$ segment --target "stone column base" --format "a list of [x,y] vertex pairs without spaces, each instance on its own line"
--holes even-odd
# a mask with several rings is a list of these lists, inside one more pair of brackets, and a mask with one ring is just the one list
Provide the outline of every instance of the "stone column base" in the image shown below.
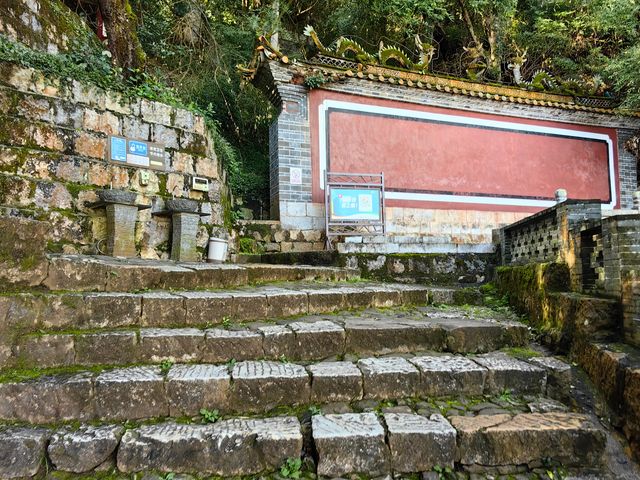
[[138,209],[135,205],[106,204],[107,226],[107,241],[106,250],[108,255],[119,257],[136,257],[137,253],[135,243],[135,226],[137,218]]
[[175,261],[190,262],[194,262],[198,260],[196,245],[196,240],[198,229],[200,216],[196,213],[183,213],[177,212],[172,214],[172,236],[171,259]]

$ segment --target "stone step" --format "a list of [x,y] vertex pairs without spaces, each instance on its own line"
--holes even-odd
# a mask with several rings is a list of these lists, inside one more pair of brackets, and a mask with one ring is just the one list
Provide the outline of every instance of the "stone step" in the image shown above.
[[137,420],[168,416],[177,417],[197,415],[202,408],[224,412],[244,413],[265,412],[284,406],[290,407],[338,402],[460,395],[524,394],[543,395],[547,392],[547,384],[555,385],[564,373],[561,368],[519,360],[498,351],[478,356],[426,355],[363,358],[356,361],[338,361],[314,363],[305,366],[301,364],[269,361],[244,361],[225,364],[179,364],[166,367],[141,366],[64,374],[48,375],[25,381],[9,380],[0,384],[0,421],[42,424],[72,421],[114,421]]
[[222,325],[215,328],[141,328],[135,329],[25,335],[19,339],[6,363],[24,368],[29,367],[50,368],[77,365],[124,365],[138,363],[159,363],[166,360],[177,362],[201,362],[220,363],[232,360],[285,359],[293,361],[315,361],[347,355],[377,355],[423,351],[462,353],[484,353],[508,347],[525,346],[530,334],[524,324],[499,318],[463,317],[464,310],[450,309],[444,312],[435,308],[416,307],[412,309],[370,310],[356,313],[342,312],[337,314],[306,316],[276,323],[257,323],[241,325]]
[[42,282],[41,286],[49,290],[60,291],[129,292],[143,290],[166,290],[170,289],[183,290],[229,288],[261,283],[319,280],[324,281],[343,281],[359,278],[359,270],[334,267],[300,265],[234,264],[182,263],[136,259],[119,259],[111,257],[95,256],[63,255],[65,256],[49,256],[48,275]]
[[125,429],[122,425],[81,426],[75,429],[66,427],[55,429],[21,427],[0,427],[0,478],[31,478],[44,472],[45,466],[51,472],[79,474],[108,469],[125,474],[154,471],[161,473],[211,475],[222,477],[236,477],[277,472],[286,462],[309,466],[320,477],[347,477],[356,474],[372,477],[430,472],[446,468],[474,474],[518,474],[537,470],[544,475],[556,465],[578,470],[597,469],[600,465],[605,443],[605,433],[586,415],[562,412],[443,417],[437,414],[426,416],[408,412],[385,412],[380,415],[365,413],[303,415],[301,422],[296,416],[278,416],[267,418],[230,418],[211,424],[184,424],[168,421]]
[[312,282],[292,282],[278,286],[245,287],[232,290],[204,291],[157,291],[137,293],[104,292],[90,293],[23,293],[0,296],[0,366],[10,355],[11,345],[23,334],[31,332],[139,327],[178,327],[215,326],[227,321],[242,322],[353,309],[421,304],[431,301],[442,303],[453,301],[454,289],[439,289],[403,284]]

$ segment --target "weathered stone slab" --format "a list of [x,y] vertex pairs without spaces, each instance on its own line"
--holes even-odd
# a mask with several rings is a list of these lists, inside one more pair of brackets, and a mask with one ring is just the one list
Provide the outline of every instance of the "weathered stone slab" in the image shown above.
[[330,321],[324,320],[313,322],[293,322],[288,325],[295,334],[295,345],[294,358],[301,360],[319,360],[333,356],[342,354],[344,352],[345,340],[345,332],[342,327]]
[[75,375],[60,375],[43,377],[30,381],[11,383],[0,383],[0,398],[4,399],[0,403],[0,419],[11,421],[22,421],[37,424],[51,423],[74,420],[87,421],[94,418],[94,412],[92,384],[92,375],[87,373]]
[[136,326],[140,323],[141,309],[141,296],[136,294],[120,293],[100,293],[86,294],[82,299],[82,307],[76,318],[74,327],[95,328],[116,328],[123,327]]
[[233,292],[234,300],[236,304],[236,311],[233,318],[240,320],[254,320],[263,319],[268,317],[268,306],[266,294],[256,290],[243,290],[245,291]]
[[201,351],[204,345],[205,336],[204,331],[192,328],[165,329],[161,328],[140,329],[140,359],[144,361],[158,362],[167,359],[178,362],[191,362],[200,360],[202,355]]
[[74,348],[75,344],[73,335],[48,334],[43,336],[35,336],[23,337],[20,344],[15,347],[15,355],[18,363],[29,366],[36,366],[40,368],[46,368],[73,365],[75,353]]
[[308,403],[310,396],[310,380],[307,372],[302,366],[293,364],[267,361],[246,361],[235,364],[232,373],[233,384],[231,409],[244,412],[251,411],[264,411],[269,410],[281,404],[292,405]]
[[118,468],[124,472],[133,472],[149,470],[180,473],[195,472],[226,477],[250,475],[276,470],[286,459],[299,457],[302,446],[302,437],[298,420],[294,417],[275,417],[267,419],[236,419],[219,422],[213,425],[181,425],[170,423],[141,427],[127,432],[123,437],[118,454]]
[[363,373],[364,385],[364,398],[373,399],[389,399],[415,396],[418,390],[420,379],[420,375],[416,367],[403,358],[397,357],[386,357],[384,358],[372,358],[362,359],[358,361],[358,366]]
[[263,338],[261,334],[250,330],[241,330],[207,329],[202,354],[202,359],[206,362],[227,362],[232,359],[241,360],[257,359],[262,357],[264,353],[263,346]]
[[83,365],[97,365],[101,364],[110,365],[127,364],[136,362],[138,359],[138,345],[136,332],[124,332],[109,332],[90,334],[77,335],[75,341],[75,348],[76,352],[75,363]]
[[550,397],[563,401],[569,399],[571,391],[572,379],[572,375],[571,366],[567,363],[560,360],[554,357],[535,357],[527,360],[532,364],[543,369],[547,372],[547,389],[546,394]]
[[491,466],[527,464],[538,467],[551,460],[567,467],[578,467],[585,468],[598,466],[604,451],[606,439],[604,432],[595,425],[586,415],[570,413],[549,413],[547,414],[520,414],[513,417],[506,415],[467,417],[452,417],[451,421],[458,434],[458,461],[465,465],[476,465]]
[[183,297],[165,292],[150,292],[142,294],[142,309],[141,326],[152,327],[158,327],[172,325],[178,326],[186,324],[186,316],[185,301]]
[[107,266],[90,258],[86,258],[70,256],[50,257],[47,277],[42,284],[51,290],[98,291],[104,291],[108,272]]
[[220,323],[225,317],[234,318],[236,314],[236,304],[232,294],[225,292],[188,291],[190,292],[181,292],[178,294],[186,300],[184,302],[186,314],[185,319],[187,325],[196,326],[201,326]]
[[149,418],[160,416],[167,416],[169,411],[164,388],[164,380],[160,373],[160,369],[151,367],[133,367],[124,369],[118,369],[101,373],[95,380],[95,393],[96,415],[103,420],[131,420]]
[[520,328],[513,325],[508,329],[498,322],[490,322],[477,319],[459,318],[437,318],[432,321],[446,330],[447,350],[453,353],[484,353],[498,350],[506,346],[518,346],[526,343],[527,329],[523,324]]
[[374,294],[372,290],[365,285],[356,285],[352,286],[343,286],[339,289],[344,293],[344,304],[346,309],[354,309],[369,308],[374,306]]
[[268,325],[258,327],[257,331],[263,335],[263,347],[265,358],[269,359],[290,358],[294,358],[296,347],[296,341],[294,332],[284,325]]
[[366,286],[362,289],[365,291],[371,292],[371,306],[375,308],[387,308],[395,306],[402,305],[403,301],[403,294],[394,286],[388,286],[381,284],[380,285],[370,286]]
[[387,428],[392,467],[395,472],[408,473],[430,471],[436,466],[453,468],[456,454],[456,431],[442,415],[433,415],[428,419],[420,415],[399,413],[385,413],[384,418]]
[[361,318],[347,318],[344,326],[347,335],[346,350],[353,353],[366,354],[406,353],[418,350],[427,350],[440,351],[444,349],[445,343],[444,330],[438,326],[427,322],[420,322],[408,320],[380,319],[363,317]]
[[389,451],[385,441],[385,432],[374,413],[367,413],[357,414],[349,413],[333,415],[313,415],[312,420],[312,433],[318,454],[318,475],[330,477],[338,477],[354,473],[362,473],[372,477],[387,474],[390,470]]
[[520,394],[528,393],[535,394],[543,394],[546,389],[546,373],[543,369],[522,361],[518,360],[507,355],[506,354],[490,354],[474,357],[474,361],[488,369],[485,385],[485,393],[492,394],[497,394],[507,390]]
[[418,392],[419,396],[428,396],[432,397],[460,395],[482,395],[484,391],[485,378],[487,374],[487,370],[466,357],[444,355],[446,356],[424,356],[412,358],[410,362],[417,366],[420,371],[421,377],[420,386]]
[[325,313],[344,309],[346,304],[343,291],[339,288],[329,288],[325,289],[304,289],[308,296],[308,314]]
[[55,433],[52,437],[48,447],[49,458],[57,470],[76,473],[82,473],[91,471],[113,457],[124,430],[121,425],[96,427],[84,426],[77,431],[65,430]]
[[393,288],[399,290],[402,295],[402,303],[406,305],[407,304],[423,305],[429,302],[429,293],[430,289],[426,287],[415,285],[393,284]]
[[279,289],[274,288],[266,290],[266,294],[268,306],[267,313],[269,318],[280,318],[308,313],[308,297],[306,293],[293,290]]
[[33,428],[11,427],[13,428],[0,429],[0,478],[4,479],[25,478],[30,478],[36,476],[45,465],[45,455],[46,445],[50,432],[44,429]]
[[355,365],[350,362],[323,362],[310,365],[308,369],[312,377],[311,386],[311,402],[323,403],[340,402],[349,402],[362,399],[363,393],[363,384],[362,373]]
[[171,368],[167,376],[166,388],[171,416],[175,417],[185,415],[189,416],[197,415],[202,408],[210,410],[216,409],[223,411],[228,409],[230,390],[231,386],[230,377],[226,366],[204,365],[176,365]]

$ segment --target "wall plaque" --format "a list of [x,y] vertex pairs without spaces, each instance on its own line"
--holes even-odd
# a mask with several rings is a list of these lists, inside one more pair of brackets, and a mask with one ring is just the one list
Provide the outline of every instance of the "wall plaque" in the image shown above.
[[156,143],[116,136],[109,136],[107,156],[110,162],[121,164],[128,166],[161,170],[166,170],[166,162],[165,149],[163,145]]

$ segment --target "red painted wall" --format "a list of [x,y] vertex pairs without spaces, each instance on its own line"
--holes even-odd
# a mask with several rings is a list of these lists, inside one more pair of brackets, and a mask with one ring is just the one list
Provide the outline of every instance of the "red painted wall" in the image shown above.
[[[538,199],[552,199],[556,188],[567,188],[570,198],[610,201],[607,144],[601,141],[489,129],[477,126],[466,126],[426,122],[412,119],[373,115],[356,112],[332,111],[329,115],[328,142],[330,170],[342,172],[384,172],[387,190],[464,195],[503,196]],[[336,93],[318,89],[310,92],[310,104],[314,201],[323,202],[319,181],[320,171],[319,160],[318,107],[326,99],[467,117],[575,130],[609,135],[615,147],[617,142],[615,129],[601,128],[474,113]],[[428,208],[510,211],[537,211],[541,208],[532,207],[432,202],[409,200],[390,200],[387,205]],[[616,152],[614,147],[614,172],[618,170]]]

